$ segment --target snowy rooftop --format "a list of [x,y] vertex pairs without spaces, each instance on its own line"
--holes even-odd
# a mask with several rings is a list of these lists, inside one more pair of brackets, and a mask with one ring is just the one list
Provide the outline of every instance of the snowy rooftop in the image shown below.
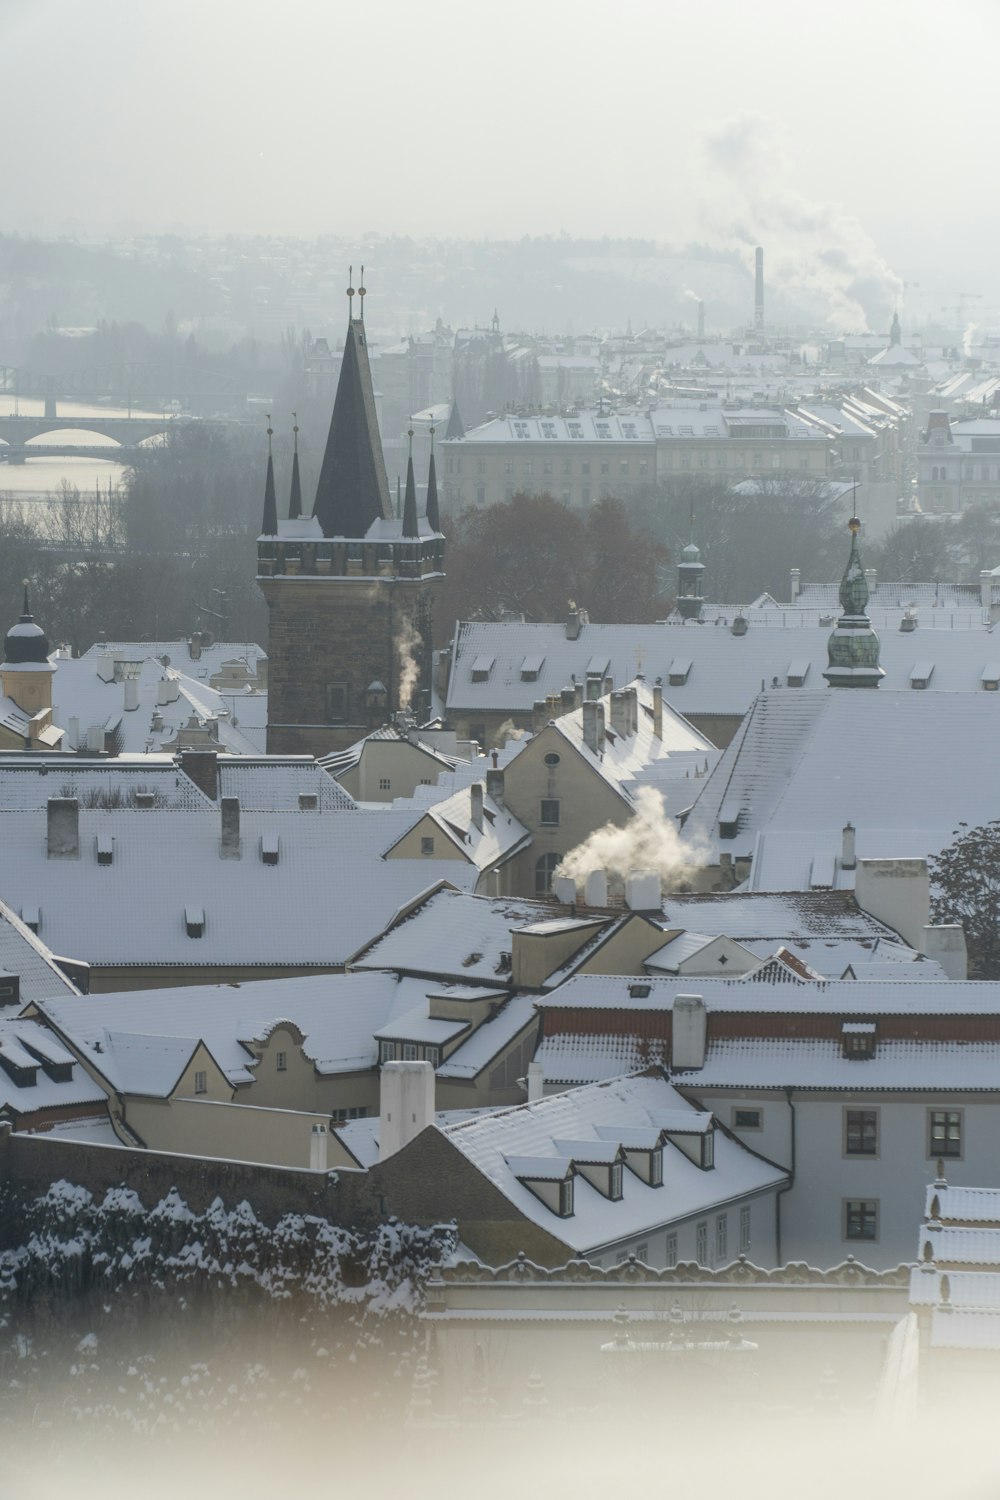
[[729,980],[706,976],[650,976],[642,982],[643,995],[630,994],[637,981],[627,976],[581,975],[570,978],[539,1002],[552,1017],[564,1010],[660,1011],[671,1007],[676,996],[697,993],[703,998],[709,1012],[749,1014],[853,1016],[902,1015],[986,1016],[1000,1014],[1000,981],[911,980],[907,978],[861,983],[855,980],[800,980],[786,969],[781,982],[749,976]]
[[671,1071],[672,1079],[679,1087],[701,1088],[835,1090],[854,1092],[906,1090],[995,1093],[1000,1085],[1000,1043],[947,1041],[880,1041],[874,1057],[862,1059],[844,1057],[841,1043],[830,1039],[772,1039],[744,1038],[711,1041],[703,1069]]
[[851,891],[791,891],[768,893],[745,893],[668,895],[663,902],[664,919],[668,925],[693,928],[708,934],[724,934],[737,941],[800,943],[812,939],[866,941],[896,937],[892,930],[859,908]]
[[22,1004],[29,1004],[45,998],[77,993],[76,988],[61,970],[49,949],[6,903],[0,902],[0,970],[19,976],[19,993]]
[[[12,1017],[0,1017],[0,1110],[8,1109],[19,1115],[104,1102],[107,1094],[84,1070],[51,1032],[37,1021]],[[52,1079],[45,1071],[45,1062],[69,1069],[71,1076],[63,1082]]]

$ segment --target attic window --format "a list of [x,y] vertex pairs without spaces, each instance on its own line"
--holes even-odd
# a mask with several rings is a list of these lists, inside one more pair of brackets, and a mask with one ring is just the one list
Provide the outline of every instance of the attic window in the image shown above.
[[680,686],[686,684],[692,665],[692,660],[688,658],[675,658],[670,664],[667,675],[668,686]]
[[113,836],[107,833],[99,833],[96,838],[96,847],[97,863],[104,866],[111,865],[113,861]]
[[628,987],[628,993],[631,998],[647,998],[651,993],[651,984],[647,983],[631,983]]
[[204,909],[199,906],[185,906],[185,926],[187,935],[191,938],[202,938],[205,930],[205,918]]
[[474,659],[471,669],[471,681],[476,682],[484,682],[489,680],[495,661],[493,656],[480,655]]
[[280,844],[279,835],[273,832],[262,833],[260,841],[262,862],[268,865],[277,865],[279,860],[279,848]]
[[136,808],[149,808],[154,806],[155,800],[155,795],[154,791],[140,790],[135,792],[134,797]]
[[983,668],[981,682],[983,690],[988,691],[997,691],[1000,684],[1000,664],[996,663],[989,663]]
[[40,930],[41,924],[41,911],[39,906],[26,906],[21,908],[21,918],[25,925],[33,932],[37,934]]
[[841,1029],[842,1053],[845,1058],[853,1060],[869,1059],[875,1056],[877,1043],[877,1028],[875,1022],[844,1022]]
[[537,681],[540,675],[542,666],[544,662],[544,657],[538,654],[526,656],[521,663],[520,676],[522,681]]
[[299,810],[318,810],[318,794],[314,793],[300,793],[298,799]]
[[810,665],[809,659],[798,659],[790,662],[786,673],[786,683],[789,688],[803,687],[809,671]]
[[935,665],[929,661],[923,661],[914,665],[910,675],[910,685],[912,689],[926,689],[931,679]]
[[738,802],[733,799],[726,799],[720,807],[718,819],[719,839],[734,839],[737,835],[739,827],[740,809]]

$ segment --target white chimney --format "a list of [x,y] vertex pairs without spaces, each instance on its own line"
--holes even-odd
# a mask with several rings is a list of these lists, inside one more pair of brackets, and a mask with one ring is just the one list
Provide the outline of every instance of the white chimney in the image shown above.
[[587,875],[584,888],[584,896],[585,904],[592,907],[606,907],[608,903],[608,884],[607,875],[604,870],[594,870]]
[[482,783],[473,783],[470,789],[471,803],[471,821],[474,827],[479,833],[483,833],[484,821],[484,789]]
[[537,1061],[533,1061],[528,1064],[527,1077],[528,1103],[532,1103],[542,1099],[544,1095],[544,1071],[542,1063]]
[[654,871],[633,871],[627,875],[625,885],[625,901],[628,908],[633,911],[646,911],[659,910],[661,906],[661,887],[659,874]]
[[605,717],[603,704],[596,700],[585,700],[582,706],[583,724],[583,738],[586,745],[594,755],[601,755],[605,747]]
[[987,570],[983,570],[980,574],[980,593],[981,607],[986,611],[990,611],[992,606],[992,594],[993,574]]
[[311,1128],[310,1139],[310,1170],[326,1172],[328,1156],[328,1134],[325,1126],[321,1123],[314,1123]]
[[139,705],[139,684],[136,678],[126,678],[123,683],[124,691],[124,709],[131,712],[137,710]]
[[849,821],[842,830],[842,845],[841,866],[842,870],[854,870],[856,866],[855,839],[855,828]]
[[699,1069],[704,1066],[707,1040],[707,1013],[703,997],[695,994],[677,994],[674,999],[672,1009],[672,1034],[671,1065],[673,1069]]
[[114,679],[114,658],[106,653],[102,653],[97,657],[96,666],[96,671],[99,678],[105,682],[112,682]]
[[798,599],[801,591],[801,571],[798,567],[790,569],[790,598],[793,603]]
[[657,679],[652,691],[653,705],[653,734],[655,738],[663,740],[663,691],[661,679]]
[[895,930],[911,946],[920,950],[925,927],[929,924],[930,886],[928,867],[926,859],[903,858],[899,859],[862,859],[857,861],[855,876],[855,898],[859,907]]
[[551,892],[556,900],[568,905],[574,904],[576,899],[576,883],[572,877],[556,875],[552,879]]
[[380,1110],[379,1159],[384,1160],[398,1152],[434,1121],[435,1074],[431,1063],[422,1061],[390,1061],[382,1065],[380,1080]]
[[157,685],[157,704],[161,706],[177,701],[179,694],[179,685],[176,678],[163,677]]
[[610,702],[610,721],[612,730],[621,737],[625,737],[628,733],[628,709],[625,691],[619,691],[611,693]]
[[968,976],[968,958],[965,934],[961,924],[943,924],[924,926],[921,950],[928,959],[937,960],[950,980],[966,980]]
[[[73,750],[80,748],[80,725],[78,716],[70,716],[67,725],[67,737],[69,748]],[[58,713],[53,716],[58,720]]]
[[104,748],[105,739],[103,726],[99,724],[88,726],[86,737],[86,748],[89,752],[100,753]]

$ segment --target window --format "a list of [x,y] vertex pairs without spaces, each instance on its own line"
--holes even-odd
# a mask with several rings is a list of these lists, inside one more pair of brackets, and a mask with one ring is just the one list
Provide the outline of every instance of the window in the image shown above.
[[379,781],[379,789],[383,791],[389,791],[391,788],[391,778],[382,777]]
[[876,1200],[845,1200],[845,1240],[850,1241],[867,1241],[872,1242],[877,1240],[878,1212],[878,1204]]
[[507,475],[512,475],[514,470],[513,459],[508,457],[504,461],[504,473]]
[[591,471],[590,458],[586,458],[581,461],[581,474],[589,476]]
[[486,498],[486,488],[483,484],[476,487],[476,503],[480,505],[485,504]]
[[708,1265],[708,1221],[701,1221],[696,1226],[696,1259],[699,1264]]
[[610,1166],[609,1177],[609,1198],[614,1201],[621,1200],[623,1187],[623,1168],[621,1162],[615,1162]]
[[647,1241],[637,1244],[635,1253],[637,1261],[643,1264],[648,1264],[649,1260],[649,1245]]
[[568,1217],[573,1215],[574,1209],[573,1178],[568,1178],[559,1183],[559,1213],[561,1217]]
[[724,1264],[727,1258],[728,1230],[728,1219],[726,1215],[719,1215],[715,1222],[715,1255],[717,1264]]
[[481,458],[477,460],[477,474],[482,475],[486,474],[486,464],[484,459]]
[[420,852],[422,857],[433,856],[435,851],[435,841],[433,836],[422,836],[420,842]]
[[333,1122],[341,1123],[346,1121],[367,1117],[367,1108],[363,1106],[346,1108],[336,1109],[332,1111],[331,1118]]
[[878,1152],[878,1111],[873,1109],[866,1110],[849,1109],[845,1111],[845,1154],[857,1156],[876,1156]]
[[758,1130],[762,1128],[762,1110],[758,1108],[733,1108],[732,1124],[734,1129],[749,1130]]
[[194,1075],[194,1091],[196,1095],[205,1094],[207,1091],[207,1075],[206,1071],[196,1071]]
[[552,878],[561,856],[550,852],[538,859],[535,868],[535,895],[548,895],[551,891]]
[[665,1252],[665,1264],[667,1268],[672,1268],[677,1265],[678,1255],[678,1237],[676,1232],[667,1233],[666,1239]]
[[740,1210],[739,1250],[741,1254],[748,1254],[751,1247],[751,1205],[743,1205]]
[[277,1071],[287,1071],[287,1052],[283,1051],[279,1051],[276,1055],[276,1067]]
[[485,723],[475,723],[469,725],[469,737],[477,742],[478,745],[485,746],[486,742],[486,728]]
[[381,1041],[379,1044],[379,1060],[380,1064],[398,1059],[398,1051],[397,1044],[392,1041]]
[[702,1139],[702,1159],[701,1164],[703,1169],[711,1169],[714,1165],[714,1138],[713,1133],[710,1129],[704,1135]]
[[560,755],[556,752],[548,752],[544,757],[544,763],[548,766],[553,767],[560,764]]
[[407,1061],[414,1061],[418,1060],[418,1048],[416,1044],[408,1042],[404,1042],[402,1046],[402,1060]]
[[962,1128],[962,1111],[932,1110],[929,1113],[929,1153],[930,1158],[960,1158],[963,1153]]
[[326,685],[326,719],[328,723],[345,723],[348,715],[348,688],[346,683],[340,682],[334,682]]
[[558,799],[542,799],[540,806],[540,822],[542,826],[558,826],[560,821],[560,803]]
[[649,1185],[656,1187],[662,1186],[663,1180],[663,1167],[662,1148],[658,1147],[650,1153]]

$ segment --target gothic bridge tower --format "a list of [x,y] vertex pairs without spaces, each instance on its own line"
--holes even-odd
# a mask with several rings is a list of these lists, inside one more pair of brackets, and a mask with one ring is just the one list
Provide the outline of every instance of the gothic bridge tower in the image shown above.
[[323,754],[347,747],[406,707],[420,719],[429,714],[432,655],[431,614],[434,585],[444,576],[444,538],[440,532],[434,460],[431,456],[425,514],[418,517],[412,455],[409,460],[403,516],[393,515],[380,442],[363,315],[365,288],[358,286],[361,316],[353,318],[354,286],[348,288],[350,316],[329,434],[311,516],[302,516],[296,457],[288,519],[278,520],[272,459],[269,450],[262,532],[258,540],[257,579],[269,607],[268,752]]

